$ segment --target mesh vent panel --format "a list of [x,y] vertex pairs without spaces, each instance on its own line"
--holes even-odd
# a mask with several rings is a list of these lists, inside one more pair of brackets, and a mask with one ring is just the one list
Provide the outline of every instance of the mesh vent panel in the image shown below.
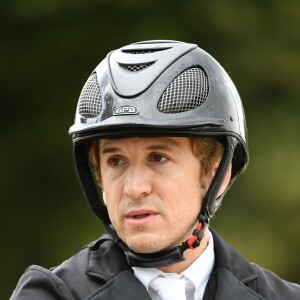
[[151,62],[151,63],[135,65],[131,65],[119,64],[120,66],[121,67],[126,70],[132,72],[137,72],[145,69],[152,65],[155,62]]
[[190,68],[182,73],[174,79],[164,92],[161,97],[158,103],[158,111],[165,113],[178,113],[188,111],[198,107],[203,104],[207,97],[208,93],[208,82],[207,77],[204,71],[200,68]]
[[79,114],[86,118],[93,118],[100,114],[101,110],[101,97],[100,90],[97,78],[97,74],[93,73],[88,79],[83,88],[80,95],[79,102]]

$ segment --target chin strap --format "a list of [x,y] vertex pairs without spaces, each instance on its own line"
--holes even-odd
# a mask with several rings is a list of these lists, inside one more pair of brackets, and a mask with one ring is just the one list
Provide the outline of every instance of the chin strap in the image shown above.
[[186,250],[187,249],[194,249],[200,246],[201,241],[203,238],[206,227],[208,227],[209,220],[207,216],[207,214],[200,214],[199,217],[199,222],[193,232],[192,236],[180,246],[182,248],[182,252]]
[[118,236],[115,230],[110,226],[106,226],[107,231],[111,234],[113,238],[118,245],[124,252],[127,260],[130,266],[140,267],[145,268],[156,268],[168,266],[174,264],[179,263],[185,260],[183,253],[185,251],[188,249],[194,249],[199,246],[204,235],[204,231],[208,224],[208,219],[207,214],[199,214],[199,222],[196,228],[195,228],[191,237],[181,245],[170,250],[144,254],[145,253],[137,253],[130,249]]

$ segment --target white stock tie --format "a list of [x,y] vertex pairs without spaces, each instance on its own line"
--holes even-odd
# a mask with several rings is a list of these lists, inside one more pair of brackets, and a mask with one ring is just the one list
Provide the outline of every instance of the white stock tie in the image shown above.
[[159,300],[185,300],[186,298],[185,287],[185,281],[181,279],[179,275],[174,274],[166,275],[162,276],[160,275],[156,277],[149,283],[149,287],[154,291],[155,297],[152,299]]

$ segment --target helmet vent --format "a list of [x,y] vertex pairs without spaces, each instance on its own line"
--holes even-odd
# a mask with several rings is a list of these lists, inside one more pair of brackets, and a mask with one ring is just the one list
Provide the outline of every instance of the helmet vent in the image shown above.
[[155,49],[139,50],[138,49],[134,50],[133,49],[129,50],[126,49],[122,50],[123,53],[135,55],[136,54],[149,54],[157,52],[166,50],[170,49],[170,47],[166,47],[166,48]]
[[126,70],[132,72],[137,72],[145,69],[149,67],[155,63],[153,62],[149,62],[151,63],[143,64],[137,64],[133,65],[121,64],[119,62],[120,67],[121,67]]
[[97,74],[93,73],[88,79],[83,88],[80,95],[79,102],[78,106],[79,104],[78,110],[80,115],[86,118],[93,118],[100,114],[101,110],[101,99],[100,88],[98,83]]
[[207,97],[208,93],[208,80],[206,75],[203,69],[198,67],[199,68],[192,68],[188,69],[175,78],[167,88],[162,95],[158,103],[158,109],[160,112],[173,114],[174,113],[178,113],[188,111],[196,108],[203,104]]

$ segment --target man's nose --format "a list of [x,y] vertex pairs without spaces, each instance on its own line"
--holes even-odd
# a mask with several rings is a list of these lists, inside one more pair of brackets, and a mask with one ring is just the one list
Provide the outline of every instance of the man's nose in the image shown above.
[[128,171],[126,175],[126,179],[124,187],[124,191],[126,195],[133,199],[138,199],[143,197],[151,193],[152,189],[151,177],[148,170],[147,169],[142,167],[143,166],[131,166]]

